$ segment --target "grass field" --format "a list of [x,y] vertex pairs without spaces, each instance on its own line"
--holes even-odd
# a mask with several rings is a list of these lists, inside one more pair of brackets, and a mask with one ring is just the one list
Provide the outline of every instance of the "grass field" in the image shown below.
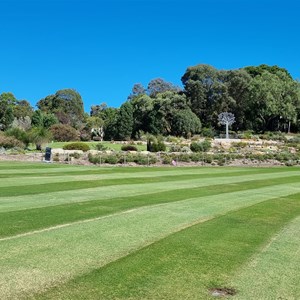
[[156,299],[216,299],[215,294],[230,293],[222,299],[300,299],[300,273],[298,269],[300,261],[300,168],[289,167],[271,168],[211,168],[141,167],[133,168],[119,167],[107,168],[35,163],[0,162],[0,299]]

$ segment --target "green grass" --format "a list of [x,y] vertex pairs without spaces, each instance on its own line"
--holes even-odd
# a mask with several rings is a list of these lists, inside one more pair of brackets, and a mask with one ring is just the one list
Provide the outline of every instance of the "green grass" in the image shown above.
[[[247,277],[251,278],[256,287],[254,298],[259,299],[296,299],[300,298],[300,288],[292,283],[299,280],[299,276],[292,263],[300,261],[299,243],[296,239],[299,233],[300,199],[300,169],[296,168],[146,168],[107,168],[0,162],[0,299],[212,299],[209,289],[219,287],[233,287],[238,293],[233,299],[251,299],[253,294]],[[260,282],[265,281],[271,291],[267,293]],[[280,274],[285,274],[283,283],[278,285]],[[254,263],[259,276],[252,271]],[[266,269],[271,274],[266,281]]]

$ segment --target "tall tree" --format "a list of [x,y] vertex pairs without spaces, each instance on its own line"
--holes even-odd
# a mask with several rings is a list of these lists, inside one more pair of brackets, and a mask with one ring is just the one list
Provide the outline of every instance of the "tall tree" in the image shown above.
[[81,126],[84,119],[84,113],[83,102],[81,97],[79,93],[73,89],[64,89],[57,91],[54,95],[50,95],[45,98],[40,100],[37,104],[37,107],[41,110],[48,113],[54,113],[57,117],[61,123],[70,125],[78,129]]
[[295,123],[297,118],[297,108],[299,108],[300,104],[299,86],[284,72],[278,71],[275,75],[265,70],[261,75],[257,75],[251,82],[250,89],[250,101],[248,114],[252,121],[252,126],[256,131],[275,130],[279,130],[283,129],[290,123]]
[[13,110],[17,102],[17,100],[13,94],[11,93],[2,93],[0,96],[0,130],[4,130],[8,128],[11,123],[13,122],[14,118]]
[[276,65],[272,66],[266,65],[267,64],[262,64],[258,66],[252,66],[244,67],[244,70],[250,74],[253,78],[257,76],[261,76],[264,72],[268,72],[275,75],[279,72],[283,72],[289,79],[293,79],[289,72],[284,68],[282,68]]
[[157,78],[150,81],[147,88],[147,92],[150,97],[155,97],[157,94],[166,92],[167,91],[172,91],[179,92],[180,90],[180,88],[176,86],[169,82],[167,82],[164,80],[160,78]]
[[123,103],[120,108],[117,119],[117,126],[118,134],[117,136],[119,140],[126,140],[131,138],[133,130],[133,109],[132,104],[128,101],[124,103]]
[[198,65],[193,67],[189,67],[181,79],[184,86],[187,97],[190,101],[193,112],[197,114],[203,124],[208,127],[212,124],[216,125],[217,114],[222,111],[231,109],[235,104],[234,99],[230,96],[226,79],[227,71],[220,71],[209,65]]

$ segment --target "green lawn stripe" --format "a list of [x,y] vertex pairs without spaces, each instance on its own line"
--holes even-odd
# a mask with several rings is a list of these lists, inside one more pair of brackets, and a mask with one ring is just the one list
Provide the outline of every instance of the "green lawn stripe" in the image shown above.
[[[196,168],[198,169],[191,168],[187,170],[182,170],[178,168],[169,171],[159,172],[161,171],[153,172],[141,172],[127,173],[125,176],[123,172],[117,173],[113,173],[103,172],[99,174],[89,174],[89,172],[82,172],[80,175],[76,174],[68,175],[70,174],[60,174],[60,173],[55,176],[48,176],[38,177],[34,174],[31,176],[25,176],[21,181],[19,177],[11,177],[0,180],[0,188],[18,186],[18,187],[30,185],[30,186],[34,187],[34,185],[49,184],[60,183],[74,181],[106,180],[114,180],[121,179],[126,177],[126,179],[133,178],[148,178],[159,177],[163,179],[166,177],[183,176],[187,176],[201,178],[216,177],[229,176],[238,176],[250,174],[257,173],[257,171],[252,169],[241,171],[237,169],[227,170],[223,170],[223,172],[212,172],[206,169],[206,173],[203,169]],[[295,174],[300,174],[300,172],[296,172]]]
[[300,186],[287,185],[260,189],[256,194],[251,190],[222,195],[217,195],[195,199],[140,208],[127,212],[88,222],[73,224],[67,227],[59,228],[9,240],[0,240],[0,298],[17,297],[19,293],[36,292],[48,286],[62,282],[80,274],[88,272],[126,255],[173,233],[196,222],[201,222],[227,212],[248,206],[280,196],[284,196],[300,190]]
[[[0,213],[0,237],[9,236],[21,233],[67,223],[111,214],[138,207],[163,203],[172,202],[193,198],[205,197],[219,194],[223,194],[226,197],[225,193],[230,193],[240,191],[253,190],[253,192],[260,192],[260,188],[283,184],[282,178],[268,180],[257,180],[227,185],[212,185],[198,188],[174,190],[156,193],[150,193],[146,195],[141,195],[129,197],[122,197],[114,199],[109,199],[89,201],[77,203],[58,205],[48,207]],[[291,183],[299,183],[299,177],[290,177],[284,179],[284,185]]]
[[215,178],[208,178],[194,179],[179,181],[161,182],[134,184],[125,184],[121,186],[108,186],[86,189],[82,189],[48,193],[42,195],[40,194],[26,195],[11,197],[0,197],[0,212],[42,207],[94,200],[101,199],[113,199],[119,197],[126,197],[140,195],[145,195],[149,193],[167,191],[177,189],[185,189],[199,187],[203,187],[218,184],[232,184],[254,180],[267,180],[279,178],[285,178],[290,177],[291,173],[287,172],[278,174],[277,173],[248,175],[236,177],[232,176]]
[[112,175],[120,176],[143,173],[151,174],[152,173],[165,173],[167,174],[172,171],[186,173],[190,173],[195,172],[201,174],[221,174],[235,172],[239,172],[251,174],[261,173],[275,173],[298,172],[299,168],[285,168],[285,167],[273,169],[267,168],[245,168],[229,167],[211,168],[211,169],[204,167],[173,168],[167,167],[129,167],[131,168],[123,167],[114,167],[110,168],[106,167],[84,167],[80,170],[77,165],[75,169],[68,165],[63,167],[55,169],[28,169],[26,173],[22,172],[21,173],[16,170],[10,170],[10,174],[5,171],[2,174],[0,171],[0,177],[5,180],[10,178],[18,180],[26,178],[29,180],[38,176],[40,178],[52,178],[66,176],[102,175]]
[[[67,283],[30,299],[89,299],[104,299],[108,300],[115,299],[145,300],[164,299],[180,300],[185,299],[217,299],[210,295],[209,288],[224,287],[231,275],[242,267],[245,262],[254,254],[260,251],[262,245],[291,220],[300,214],[300,199],[285,199],[281,198],[268,201],[237,211],[228,214],[204,223],[197,225],[176,233],[160,241],[97,270],[76,278]],[[261,294],[257,297],[250,297],[254,294],[242,295],[240,299],[299,299],[299,297],[281,298],[266,296],[274,293],[266,287],[265,294]],[[288,291],[289,287],[280,284],[282,295],[291,295]],[[287,233],[285,242],[289,243],[293,237]],[[255,288],[256,275],[253,273],[254,284],[251,288]],[[293,227],[292,231],[296,230],[299,234],[299,223],[297,223],[298,228]],[[299,238],[297,244],[294,248],[299,252]],[[292,264],[291,251],[288,255]],[[260,285],[264,289],[264,280]],[[252,284],[251,277],[248,284]],[[295,271],[296,265],[292,267]],[[299,285],[293,289],[298,289]]]
[[282,231],[277,234],[265,248],[252,259],[250,263],[242,268],[234,277],[230,282],[230,285],[235,287],[240,292],[232,299],[263,299],[267,300],[278,299],[300,299],[300,274],[299,270],[300,262],[300,216],[290,222]]

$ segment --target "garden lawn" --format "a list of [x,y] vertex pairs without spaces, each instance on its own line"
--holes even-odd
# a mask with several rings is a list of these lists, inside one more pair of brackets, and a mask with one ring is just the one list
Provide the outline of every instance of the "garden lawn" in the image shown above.
[[[34,163],[0,163],[0,299],[213,299],[211,290],[231,287],[236,293],[232,299],[252,299],[251,280],[255,285],[255,298],[270,299],[281,297],[285,299],[300,299],[300,290],[296,284],[300,278],[292,263],[300,261],[299,246],[300,191],[300,168],[157,168],[151,167],[127,168],[123,167],[103,168]],[[278,285],[280,274],[285,274],[284,283]],[[255,264],[259,277],[252,271]],[[259,283],[266,280],[266,286]]]

